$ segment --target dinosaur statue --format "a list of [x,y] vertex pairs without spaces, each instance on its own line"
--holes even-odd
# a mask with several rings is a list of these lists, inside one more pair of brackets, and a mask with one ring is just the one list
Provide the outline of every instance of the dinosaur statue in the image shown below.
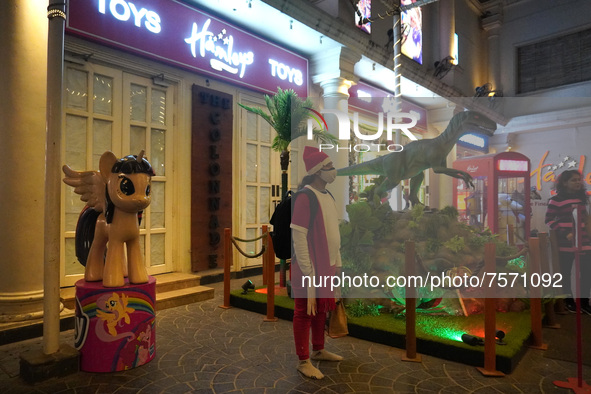
[[378,195],[382,195],[396,187],[402,180],[411,178],[410,185],[409,200],[412,205],[420,204],[417,194],[420,186],[424,179],[424,170],[431,168],[437,174],[444,174],[456,178],[461,179],[473,188],[472,177],[466,172],[446,167],[446,157],[461,136],[470,132],[476,132],[489,136],[493,135],[497,127],[496,123],[487,117],[475,111],[464,111],[453,116],[444,132],[435,138],[412,141],[406,145],[401,152],[393,152],[370,161],[339,169],[336,174],[340,176],[363,175],[383,175],[387,177],[378,187],[376,191]]

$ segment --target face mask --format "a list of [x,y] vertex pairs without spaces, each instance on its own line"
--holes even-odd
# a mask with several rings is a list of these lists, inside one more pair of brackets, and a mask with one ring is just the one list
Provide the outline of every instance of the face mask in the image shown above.
[[321,170],[319,175],[322,180],[330,184],[331,183],[336,179],[337,173],[337,171],[335,168],[328,170]]

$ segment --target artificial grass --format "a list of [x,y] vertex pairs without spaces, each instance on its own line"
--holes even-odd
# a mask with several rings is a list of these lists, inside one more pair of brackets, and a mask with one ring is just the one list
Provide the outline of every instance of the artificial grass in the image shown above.
[[[476,366],[483,366],[484,346],[472,346],[462,342],[461,336],[464,332],[475,336],[484,337],[484,315],[456,316],[417,314],[416,323],[417,351],[421,353]],[[506,345],[496,345],[496,368],[505,373],[511,372],[525,351],[525,346],[531,332],[529,312],[496,313],[496,329],[504,331],[506,335],[503,341]],[[400,348],[405,348],[406,321],[404,316],[396,316],[390,313],[386,313],[376,316],[348,317],[349,336]],[[266,294],[251,292],[245,295],[238,290],[231,292],[230,302],[234,306],[260,313],[266,314]],[[294,300],[288,297],[275,295],[275,316],[290,321],[293,317]]]
[[[484,346],[473,346],[463,343],[461,337],[464,333],[484,338],[484,315],[459,316],[425,315],[418,314],[416,318],[416,333],[417,339],[438,342],[444,344],[454,344],[452,346],[484,352]],[[501,356],[512,357],[520,351],[530,334],[530,318],[529,313],[507,312],[509,313],[496,313],[496,328],[505,332],[507,336],[502,340],[507,345],[497,345],[496,354]],[[390,314],[382,314],[378,316],[348,317],[348,322],[362,327],[400,334],[406,334],[406,320],[404,316],[394,316]]]

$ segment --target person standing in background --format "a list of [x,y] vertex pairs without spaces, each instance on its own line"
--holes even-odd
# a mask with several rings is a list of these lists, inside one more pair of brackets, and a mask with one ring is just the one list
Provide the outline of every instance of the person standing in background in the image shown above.
[[[582,183],[582,178],[580,172],[576,170],[567,170],[560,174],[556,182],[555,190],[557,194],[549,199],[545,219],[545,223],[556,232],[559,250],[559,260],[562,277],[562,285],[566,296],[565,305],[568,311],[576,312],[576,304],[573,298],[573,292],[571,286],[571,274],[577,248],[575,242],[575,232],[573,212],[577,205],[588,205],[586,191]],[[591,307],[589,303],[589,298],[591,290],[591,239],[585,230],[586,216],[586,210],[583,217],[579,218],[579,229],[582,241],[580,256],[580,271],[579,276],[581,287],[581,308],[583,312],[591,315]]]

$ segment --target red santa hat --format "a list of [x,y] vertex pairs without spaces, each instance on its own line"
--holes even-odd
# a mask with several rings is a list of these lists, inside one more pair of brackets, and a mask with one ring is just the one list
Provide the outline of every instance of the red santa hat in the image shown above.
[[327,164],[333,161],[326,153],[322,152],[317,148],[309,146],[306,146],[303,153],[303,158],[307,174],[310,175],[314,174]]

